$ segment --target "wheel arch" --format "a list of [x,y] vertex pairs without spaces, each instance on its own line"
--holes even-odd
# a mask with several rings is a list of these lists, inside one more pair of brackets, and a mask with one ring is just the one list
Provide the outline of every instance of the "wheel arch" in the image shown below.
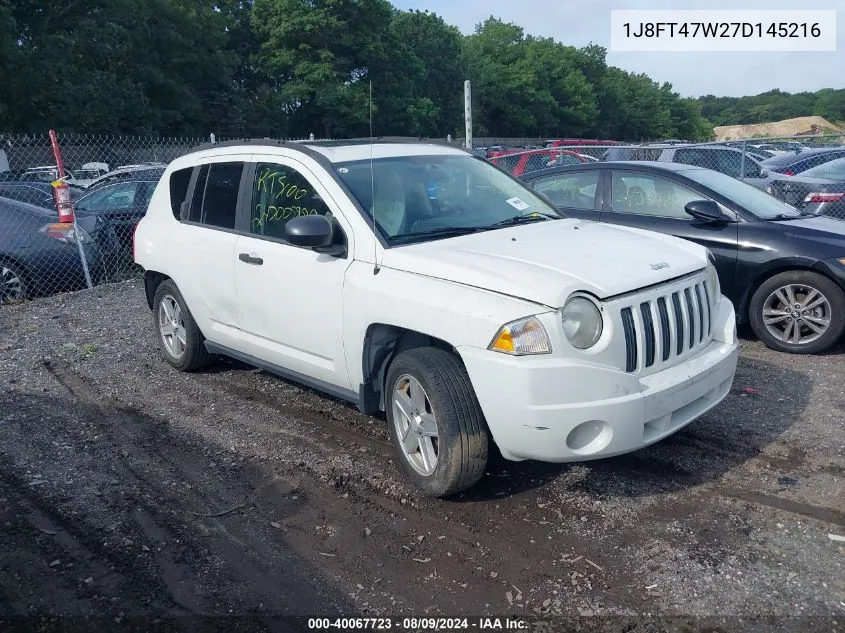
[[153,303],[156,291],[162,282],[171,279],[170,277],[162,273],[155,271],[147,270],[144,274],[145,293],[148,306],[152,311],[153,307]]
[[362,371],[363,381],[360,388],[359,408],[362,412],[370,414],[384,410],[385,382],[387,370],[391,362],[399,353],[412,349],[424,347],[435,347],[451,353],[460,358],[459,354],[453,345],[443,339],[430,334],[399,326],[383,323],[372,323],[367,327],[362,349]]
[[746,286],[740,300],[740,305],[736,306],[737,319],[740,324],[746,324],[750,323],[749,313],[751,300],[761,285],[771,278],[779,274],[792,271],[799,271],[814,272],[823,276],[842,288],[842,283],[830,274],[820,260],[787,259],[777,261],[757,271]]

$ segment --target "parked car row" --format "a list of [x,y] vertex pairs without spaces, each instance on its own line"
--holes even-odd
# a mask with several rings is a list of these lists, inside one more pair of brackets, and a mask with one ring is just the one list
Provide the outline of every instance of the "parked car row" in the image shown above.
[[97,216],[78,217],[76,225],[68,223],[60,224],[55,210],[0,197],[0,304],[16,302],[35,297],[82,288],[86,282],[79,246],[80,244],[93,281],[98,282],[105,274],[108,261],[113,258],[117,248],[116,236],[107,221]]
[[[81,190],[94,188],[104,183],[113,181],[128,177],[140,172],[153,171],[161,173],[166,164],[159,162],[123,165],[110,171],[108,164],[99,162],[84,163],[80,168],[70,169],[66,167],[64,180],[72,189]],[[59,179],[58,168],[54,166],[33,167],[25,169],[0,172],[0,183],[20,182],[35,183],[51,183]]]
[[148,201],[163,170],[162,166],[139,165],[126,167],[105,174],[84,189],[70,188],[76,218],[77,234],[71,224],[59,224],[52,185],[45,181],[31,180],[0,181],[0,262],[3,278],[0,288],[0,303],[7,303],[83,287],[86,282],[83,264],[76,242],[80,241],[90,269],[89,273],[94,283],[107,279],[118,269],[122,252],[128,252],[134,228],[146,211]]

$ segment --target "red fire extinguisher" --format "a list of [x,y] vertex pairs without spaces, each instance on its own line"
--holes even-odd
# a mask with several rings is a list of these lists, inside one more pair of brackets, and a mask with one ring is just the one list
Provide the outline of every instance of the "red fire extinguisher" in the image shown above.
[[57,168],[57,179],[52,183],[54,198],[58,214],[59,223],[72,223],[74,219],[73,207],[69,187],[64,180],[65,176],[65,171],[56,133],[52,128],[49,132],[50,140]]
[[55,204],[58,212],[58,219],[59,223],[72,223],[74,220],[74,215],[72,202],[70,194],[70,189],[67,183],[61,180],[57,180],[52,183]]

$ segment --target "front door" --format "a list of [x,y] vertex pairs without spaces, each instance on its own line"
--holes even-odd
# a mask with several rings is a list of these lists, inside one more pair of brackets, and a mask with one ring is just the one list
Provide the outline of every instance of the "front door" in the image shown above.
[[335,243],[344,243],[351,235],[351,228],[317,177],[303,164],[291,158],[255,155],[252,160],[248,212],[235,248],[235,273],[242,326],[251,355],[280,367],[344,389],[351,389],[345,362],[342,335],[342,294],[345,273],[352,256],[338,257],[291,245],[285,241],[285,225],[291,219],[310,213],[331,216],[335,229]]

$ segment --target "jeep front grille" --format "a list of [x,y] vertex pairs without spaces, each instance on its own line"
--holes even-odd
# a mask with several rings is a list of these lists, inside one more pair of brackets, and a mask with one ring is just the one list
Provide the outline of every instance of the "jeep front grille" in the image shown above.
[[688,285],[638,301],[621,309],[621,318],[626,350],[625,367],[627,372],[637,372],[693,353],[710,342],[712,329],[710,292],[706,281],[699,279]]

